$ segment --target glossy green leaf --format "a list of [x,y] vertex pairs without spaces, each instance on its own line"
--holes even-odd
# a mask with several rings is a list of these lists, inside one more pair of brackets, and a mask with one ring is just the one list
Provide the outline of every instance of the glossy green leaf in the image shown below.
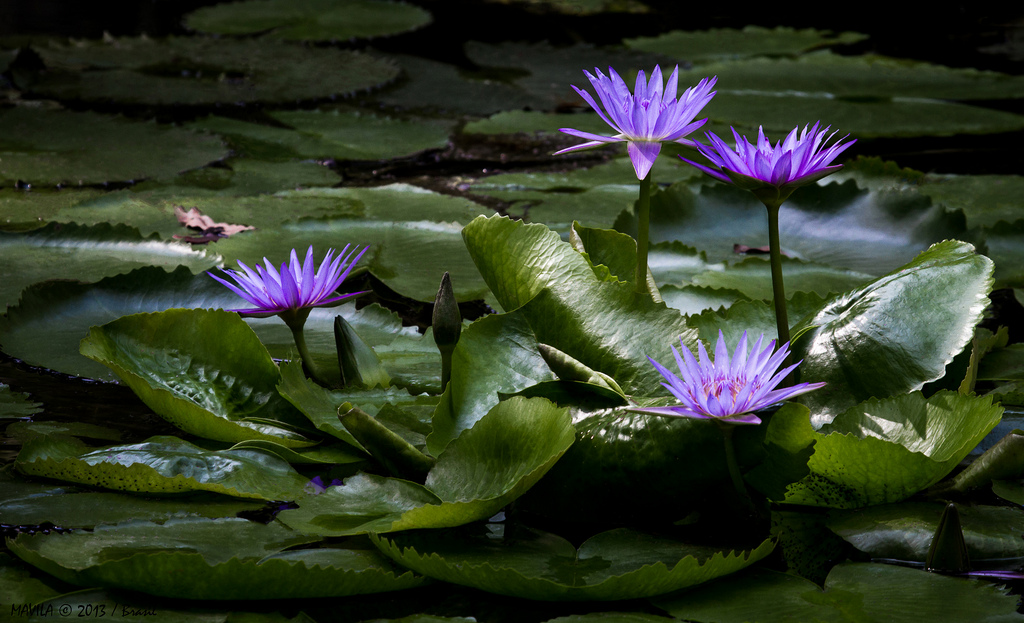
[[[786,295],[791,296],[797,292],[814,292],[822,296],[848,291],[871,280],[872,275],[784,257],[782,265]],[[767,258],[750,257],[737,263],[726,266],[721,269],[703,272],[693,276],[692,283],[701,286],[735,290],[750,298],[771,300],[773,296],[770,266]]]
[[897,502],[937,482],[951,471],[999,421],[1003,409],[985,397],[965,396],[954,392],[942,391],[926,399],[917,392],[884,399],[872,399],[848,409],[815,433],[805,408],[797,405],[776,412],[769,425],[768,436],[776,439],[782,452],[798,452],[812,444],[814,452],[807,463],[810,474],[787,487],[784,502],[838,508],[858,508],[870,505]]
[[80,585],[124,588],[161,596],[194,599],[258,599],[332,597],[406,589],[422,584],[424,579],[398,569],[372,550],[331,546],[297,550],[284,548],[316,541],[274,523],[264,525],[240,519],[204,520],[178,520],[157,524],[142,522],[97,527],[96,531],[57,535],[20,536],[8,544],[12,551],[22,559],[66,581]]
[[538,351],[537,342],[525,317],[519,311],[506,314],[485,316],[464,329],[453,354],[451,381],[441,397],[432,419],[432,430],[427,439],[427,448],[436,456],[442,452],[447,444],[478,422],[500,401],[499,393],[513,394],[539,382],[552,380],[552,373]]
[[658,599],[654,604],[680,619],[726,623],[780,623],[784,621],[819,621],[825,623],[856,621],[890,621],[894,623],[915,623],[923,619],[970,623],[1019,621],[1022,617],[1016,611],[1017,597],[1006,594],[1006,590],[983,581],[955,578],[899,566],[864,563],[842,563],[833,568],[823,588],[803,578],[768,570],[757,570],[679,595]]
[[[908,262],[934,242],[966,235],[962,217],[950,214],[914,191],[896,189],[864,190],[851,180],[840,184],[813,185],[798,189],[780,210],[780,237],[783,252],[791,258],[820,263],[844,270],[880,275]],[[676,240],[705,252],[709,261],[718,262],[738,259],[734,250],[736,244],[760,248],[768,244],[766,209],[752,194],[730,185],[722,184],[701,187],[696,191],[688,185],[678,184],[651,195],[651,241],[656,242]],[[616,224],[617,230],[635,234],[635,217],[624,215]]]
[[[255,334],[237,314],[225,311],[176,309],[163,312],[126,316],[100,327],[93,327],[80,347],[83,354],[108,366],[156,413],[187,432],[218,441],[236,442],[248,439],[266,439],[292,447],[310,445],[315,442],[292,430],[286,422],[298,422],[299,413],[276,392],[281,373]],[[263,423],[268,419],[285,418],[277,425]]]
[[26,474],[136,493],[176,493],[194,491],[207,491],[239,497],[270,501],[295,499],[309,480],[294,471],[284,459],[256,450],[208,451],[174,437],[152,437],[143,443],[92,449],[61,436],[31,440],[25,444],[15,464],[18,470]]
[[507,527],[492,523],[485,527],[440,533],[419,531],[373,538],[380,550],[401,564],[431,577],[505,595],[541,600],[620,600],[655,596],[708,581],[737,571],[767,556],[774,547],[774,541],[766,540],[753,550],[725,552],[709,546],[695,546],[671,539],[652,536],[626,529],[618,529],[593,536],[577,548],[559,536],[522,527]]
[[92,227],[72,225],[52,225],[25,233],[0,233],[0,262],[10,266],[17,264],[19,270],[6,273],[0,285],[0,307],[12,306],[17,303],[23,289],[31,284],[53,279],[63,279],[91,282],[107,277],[125,273],[140,267],[155,265],[169,270],[183,264],[195,273],[212,267],[221,260],[213,251],[195,250],[187,244],[141,237],[136,229],[103,224]]
[[0,167],[0,183],[9,184],[19,181],[42,185],[74,185],[137,180],[145,178],[170,176],[185,170],[197,168],[229,155],[219,138],[203,135],[177,128],[84,112],[17,107],[0,110],[0,123],[6,130],[0,138],[0,151],[5,152]]
[[[880,558],[919,562],[924,562],[944,508],[945,504],[937,502],[906,502],[898,504],[875,506],[855,511],[831,512],[828,522],[828,527],[859,550],[876,559]],[[1019,537],[1024,529],[1024,511],[1015,508],[974,505],[958,505],[963,535],[974,570],[983,568],[982,560],[1017,558],[1024,557],[1024,541]]]
[[321,494],[298,500],[299,509],[282,511],[278,516],[281,521],[299,531],[327,536],[338,536],[373,532],[380,533],[420,528],[452,527],[491,517],[503,507],[523,494],[544,475],[572,443],[574,433],[567,410],[556,407],[546,400],[514,397],[497,405],[483,418],[446,447],[422,485],[402,480],[360,473],[346,480],[343,486],[331,487]]
[[969,344],[986,305],[992,284],[992,261],[976,253],[971,245],[957,241],[946,241],[934,245],[904,266],[862,287],[830,299],[818,313],[803,320],[793,332],[809,329],[794,345],[794,357],[803,360],[800,369],[802,380],[828,383],[826,387],[801,397],[801,402],[810,406],[814,425],[818,427],[852,405],[872,397],[893,396],[920,389],[926,383],[943,377],[947,364]]
[[200,8],[185,17],[185,27],[197,31],[222,35],[263,35],[264,39],[339,41],[389,36],[423,27],[431,21],[430,13],[419,7],[401,2],[370,0],[304,0],[297,2],[290,0],[256,0]]
[[17,559],[6,553],[0,553],[0,594],[4,595],[4,606],[10,605],[12,609],[10,614],[14,614],[23,604],[30,606],[44,601],[61,593],[53,580],[40,577],[30,571],[31,567],[27,567]]
[[65,45],[50,43],[36,48],[49,71],[37,76],[31,87],[34,91],[56,99],[112,100],[124,103],[194,105],[248,102],[291,102],[351,94],[388,83],[397,77],[400,69],[391,62],[353,51],[303,46],[270,40],[179,37],[163,39],[110,37],[104,40]]
[[119,523],[133,519],[161,521],[174,517],[196,516],[213,518],[234,516],[239,513],[257,511],[266,506],[262,500],[236,498],[214,493],[201,493],[168,497],[145,497],[123,493],[83,490],[69,485],[59,486],[12,479],[0,479],[0,496],[4,501],[4,522],[16,525],[36,525],[48,522],[63,528],[91,528],[97,525]]
[[506,310],[520,309],[539,341],[561,350],[591,368],[609,375],[628,393],[657,391],[662,378],[647,360],[647,356],[667,360],[670,355],[670,345],[681,340],[692,344],[693,336],[679,312],[635,294],[630,284],[614,279],[607,272],[591,265],[585,257],[543,225],[525,225],[503,218],[477,218],[466,227],[464,234],[470,253],[491,290]]

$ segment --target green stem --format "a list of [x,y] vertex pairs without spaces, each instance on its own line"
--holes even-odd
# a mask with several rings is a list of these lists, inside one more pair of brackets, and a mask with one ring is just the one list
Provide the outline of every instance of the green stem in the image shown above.
[[281,314],[281,318],[285,321],[291,331],[304,367],[308,375],[315,381],[324,386],[329,386],[329,383],[313,361],[308,349],[304,336],[304,325],[309,313],[310,309],[300,310],[294,314]]
[[442,365],[441,374],[441,384],[442,392],[446,388],[449,383],[451,378],[452,362],[452,358],[454,350],[454,346],[450,347],[439,347]]
[[643,294],[647,292],[648,254],[649,238],[650,205],[651,172],[649,172],[640,182],[639,198],[637,204],[638,223],[637,246],[637,265],[635,277],[635,292]]
[[740,499],[753,508],[753,503],[750,497],[740,472],[736,457],[734,445],[732,441],[733,432],[736,425],[719,423],[719,427],[723,433],[726,461],[731,480]]
[[774,303],[778,335],[777,348],[790,342],[790,336],[782,269],[782,260],[779,230],[779,211],[780,205],[772,205],[765,203],[768,213],[770,258]]

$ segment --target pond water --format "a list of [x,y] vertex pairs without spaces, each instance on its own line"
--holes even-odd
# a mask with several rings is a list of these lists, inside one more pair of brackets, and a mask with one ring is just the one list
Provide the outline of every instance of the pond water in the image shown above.
[[[336,372],[334,315],[342,315],[404,395],[373,398],[373,411],[413,448],[429,451],[436,428],[457,426],[439,418],[440,362],[429,326],[440,274],[450,271],[463,320],[491,319],[487,332],[463,328],[467,357],[451,383],[465,387],[467,413],[497,395],[525,394],[533,383],[554,378],[536,348],[566,332],[557,307],[495,317],[490,312],[513,308],[493,282],[519,284],[529,277],[501,273],[522,257],[495,258],[489,278],[476,270],[506,239],[494,233],[462,233],[473,218],[494,213],[548,226],[558,236],[530,243],[553,250],[575,230],[594,245],[605,230],[636,233],[632,208],[638,183],[621,146],[552,156],[579,140],[557,132],[559,126],[606,132],[569,85],[588,86],[581,70],[615,66],[631,85],[632,71],[681,64],[685,86],[716,72],[720,92],[707,127],[724,136],[731,124],[751,136],[760,123],[776,140],[798,123],[827,122],[857,141],[842,157],[851,164],[830,183],[800,190],[781,216],[791,309],[818,312],[831,292],[858,292],[857,304],[910,308],[898,331],[918,336],[868,359],[884,371],[850,380],[849,401],[807,403],[834,416],[868,400],[906,394],[923,385],[926,395],[951,396],[968,377],[1008,409],[983,449],[1016,427],[1024,394],[1020,344],[1024,339],[1024,204],[1019,200],[1024,166],[1024,10],[1010,6],[926,11],[885,2],[867,5],[831,24],[815,13],[744,12],[663,2],[416,2],[422,12],[395,3],[352,32],[345,20],[296,22],[298,32],[329,32],[313,44],[278,39],[256,8],[225,15],[197,12],[216,2],[17,2],[0,4],[0,150],[0,295],[7,310],[0,325],[0,424],[23,425],[0,436],[0,522],[7,538],[40,530],[25,498],[57,494],[46,486],[111,482],[60,477],[75,468],[19,476],[12,467],[24,445],[56,462],[76,448],[175,435],[211,452],[230,446],[181,431],[152,409],[160,393],[123,385],[125,362],[102,352],[94,332],[91,360],[78,353],[90,328],[139,312],[238,305],[202,271],[303,249],[366,243],[372,250],[343,291],[368,290],[356,303],[311,314],[306,331],[316,364]],[[869,507],[865,515],[825,509],[830,491],[811,482],[768,514],[750,516],[702,470],[701,433],[636,418],[589,419],[574,410],[577,442],[560,467],[488,523],[480,520],[453,545],[412,532],[378,548],[441,548],[433,573],[452,582],[342,598],[183,600],[112,590],[78,595],[76,604],[129,603],[162,620],[252,611],[269,620],[360,621],[374,620],[597,621],[743,620],[744,611],[713,605],[741,599],[717,582],[699,601],[635,598],[619,582],[630,564],[679,561],[684,550],[709,560],[721,544],[765,557],[762,573],[787,570],[867,600],[866,613],[884,612],[885,585],[905,584],[909,609],[938,587],[841,561],[900,558],[885,533],[887,502],[917,524],[892,530],[910,542],[933,529],[935,500],[880,492],[854,493],[845,508]],[[739,320],[774,329],[774,318],[750,310],[771,296],[760,204],[737,189],[703,179],[666,149],[654,169],[651,270],[668,305],[687,314],[705,342],[721,327],[732,340]],[[982,491],[953,497],[989,509],[964,519],[975,558],[1024,559],[1024,546],[1007,534],[1020,529],[1021,482],[1019,469]],[[892,413],[922,412],[900,424],[927,433],[887,437],[885,414],[857,430],[901,443],[896,472],[915,461],[943,463],[942,478],[985,436],[942,427],[934,404],[908,400]],[[966,240],[995,261],[994,277],[953,273],[904,297],[867,289],[945,239]],[[310,418],[277,432],[337,436],[336,403],[326,425],[306,411],[319,388],[306,381],[284,323],[273,317],[249,323],[281,370],[270,385]],[[478,589],[459,585],[459,570],[479,563],[488,540],[526,546],[526,579],[480,569]],[[32,600],[49,599],[74,587],[5,557],[0,585]],[[749,476],[772,492],[791,464],[758,462],[773,438],[760,430],[735,436]],[[235,347],[223,323],[210,333],[141,321],[124,332],[156,340],[141,349],[179,357],[158,335],[203,336],[223,352]],[[379,556],[364,534],[378,530],[361,507],[362,532],[330,525],[316,547]],[[1000,617],[1015,610],[1015,596],[986,585],[950,617]],[[346,478],[367,465],[331,457],[296,462],[298,478]],[[258,230],[225,236],[180,227],[173,207],[196,207],[222,227],[251,224]],[[807,593],[813,586],[754,573],[743,577],[744,594]],[[553,430],[527,438],[541,475],[560,457]],[[259,484],[242,516],[270,520],[282,502]],[[411,494],[470,505],[501,497],[496,493],[446,500],[437,476]],[[647,373],[609,364],[606,370],[641,396]],[[886,357],[898,360],[907,387],[883,393]],[[46,520],[86,530],[105,521],[95,504],[80,518]],[[998,414],[948,398],[955,417],[998,420]],[[290,507],[294,526],[326,526],[324,516]],[[939,256],[929,267],[973,262],[972,249]],[[974,440],[970,447],[936,450],[933,435]],[[78,562],[40,564],[66,580],[75,577]],[[657,542],[605,531],[625,526],[650,530]],[[405,487],[375,466],[372,487]],[[607,407],[607,388],[580,401],[569,404]],[[607,349],[631,353],[622,337],[606,331]],[[94,425],[54,432],[26,422]],[[679,471],[705,484],[673,490]],[[592,559],[576,546],[600,532]],[[587,578],[610,576],[606,590],[586,586]],[[614,269],[616,254],[586,249]],[[770,556],[761,541],[770,534],[780,543]],[[765,608],[763,621],[780,620],[783,610]],[[694,39],[671,39],[675,31],[704,32]],[[818,601],[842,610],[837,592]],[[736,303],[735,316],[706,311]],[[449,479],[476,473],[462,465]],[[984,318],[976,300],[992,301]],[[285,540],[266,545],[275,557]]]

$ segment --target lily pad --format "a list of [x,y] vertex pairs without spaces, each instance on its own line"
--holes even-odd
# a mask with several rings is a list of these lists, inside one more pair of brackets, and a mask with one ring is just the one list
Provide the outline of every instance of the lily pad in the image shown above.
[[427,120],[407,120],[369,114],[364,111],[283,111],[268,113],[271,118],[291,128],[264,125],[220,117],[211,117],[192,123],[190,127],[226,136],[245,152],[277,160],[293,158],[309,158],[345,160],[382,160],[409,156],[430,149],[441,149],[447,146],[453,123]]
[[239,497],[269,501],[295,499],[309,480],[293,470],[287,462],[275,456],[256,450],[207,451],[175,437],[155,437],[138,444],[93,449],[66,437],[52,436],[26,442],[15,464],[22,473],[128,492],[164,494],[197,491],[206,491]]
[[[79,343],[88,333],[91,326],[104,324],[123,316],[144,312],[156,312],[174,308],[237,308],[242,304],[239,298],[205,274],[194,275],[182,266],[171,274],[157,268],[144,268],[90,285],[67,282],[52,282],[35,285],[26,290],[19,306],[10,308],[6,317],[0,317],[0,343],[6,353],[33,364],[70,374],[105,381],[115,381],[118,377],[107,367],[79,354]],[[333,330],[334,316],[341,315],[352,325],[363,340],[379,351],[395,383],[417,388],[439,387],[439,357],[429,334],[421,336],[414,327],[403,327],[397,315],[375,304],[356,311],[354,302],[336,307],[314,309],[307,320],[305,332],[308,345],[317,364],[329,369],[338,369]],[[274,358],[297,359],[294,339],[284,323],[276,317],[245,320]]]
[[927,383],[943,377],[948,364],[969,344],[986,305],[992,284],[992,262],[965,243],[951,240],[935,244],[908,264],[864,286],[830,299],[817,313],[807,317],[795,328],[794,334],[807,330],[794,344],[794,357],[803,360],[800,370],[804,379],[829,383],[826,387],[801,397],[801,402],[810,406],[814,425],[818,428],[846,408],[873,397],[893,396],[920,389]]
[[883,620],[895,623],[915,623],[923,619],[970,623],[1017,621],[1021,618],[1016,612],[1017,598],[1003,589],[986,582],[950,577],[899,566],[869,563],[845,563],[835,566],[829,574],[823,589],[811,581],[792,575],[769,570],[756,570],[679,595],[658,599],[654,604],[680,619],[726,623],[779,623],[796,620],[835,623],[857,620]]
[[214,493],[205,493],[167,498],[153,498],[121,493],[81,490],[75,487],[23,482],[13,480],[0,480],[0,495],[4,500],[4,521],[16,525],[36,525],[48,522],[63,528],[92,528],[97,525],[118,523],[135,519],[153,521],[164,521],[173,517],[197,516],[213,518],[234,516],[243,511],[255,511],[264,507],[265,503],[257,499],[240,499]]
[[11,184],[17,181],[41,185],[75,185],[130,181],[154,177],[169,177],[186,170],[198,168],[229,155],[220,139],[177,128],[84,112],[16,107],[0,110],[0,125],[6,129],[0,137],[0,149],[4,154],[0,164],[0,184]]
[[640,37],[623,40],[630,49],[662,54],[691,63],[707,63],[713,61],[730,60],[755,56],[792,56],[825,46],[853,44],[868,38],[865,34],[845,32],[834,35],[830,32],[813,29],[797,29],[786,27],[766,28],[758,26],[747,26],[742,29],[714,29],[699,31],[674,30],[654,37]]
[[23,289],[34,283],[58,279],[93,282],[103,278],[125,273],[143,266],[158,266],[171,269],[183,265],[196,272],[211,268],[220,261],[220,257],[205,250],[195,250],[185,243],[145,238],[132,228],[103,224],[90,227],[73,225],[52,225],[26,233],[0,233],[0,262],[7,266],[18,266],[16,271],[6,272],[0,286],[0,309],[17,304]]
[[[739,91],[784,94],[801,94],[820,101],[814,94],[827,94],[835,98],[907,98],[928,98],[936,100],[959,100],[1016,98],[1024,95],[1024,78],[995,72],[964,68],[952,68],[921,62],[870,55],[850,56],[824,51],[793,58],[756,58],[699,65],[694,71],[718,76],[720,92]],[[822,116],[834,124],[839,124],[829,116]]]
[[652,536],[626,529],[617,529],[593,536],[577,548],[562,537],[520,526],[505,528],[497,524],[499,532],[492,526],[439,533],[420,531],[373,538],[374,543],[392,559],[427,576],[500,594],[540,600],[615,600],[651,597],[698,584],[738,571],[767,556],[774,547],[774,542],[768,539],[752,550],[726,552],[707,546],[694,546],[668,538]]
[[0,382],[0,420],[7,419],[17,419],[26,418],[40,411],[41,405],[31,400],[28,394],[11,390],[10,386],[5,383]]
[[668,359],[671,347],[681,339],[692,344],[694,336],[679,313],[651,300],[650,295],[635,295],[632,285],[609,274],[607,268],[592,266],[586,257],[543,225],[525,225],[500,217],[480,218],[470,223],[464,231],[467,246],[483,277],[505,310],[521,309],[538,340],[566,353],[591,368],[609,375],[628,393],[656,392],[662,379],[645,357]]
[[316,540],[273,523],[265,525],[238,519],[175,519],[162,524],[140,522],[98,527],[93,531],[58,535],[21,535],[8,543],[13,554],[65,581],[78,585],[116,587],[169,597],[193,599],[260,599],[334,597],[406,589],[423,584],[423,579],[397,568],[373,550],[331,546],[306,549],[285,549]]
[[202,8],[185,16],[185,26],[189,29],[222,35],[241,35],[260,34],[266,39],[337,41],[372,38],[393,35],[423,27],[431,21],[430,13],[419,7],[401,2],[369,0],[301,0],[297,2],[290,0],[257,0],[245,2],[237,2]]
[[262,102],[284,103],[353,94],[386,84],[397,77],[399,70],[393,63],[366,54],[331,48],[308,47],[279,41],[246,39],[233,40],[193,37],[143,38],[109,38],[102,41],[85,41],[61,45],[53,43],[35,48],[47,66],[47,72],[29,85],[33,92],[52,98],[158,105],[204,105],[217,103]]
[[[938,502],[906,502],[898,504],[875,506],[855,511],[840,511],[830,514],[827,526],[856,548],[876,559],[889,559],[924,563],[945,505]],[[1024,512],[1016,508],[973,505],[958,506],[964,539],[970,558],[976,570],[981,560],[1024,558],[1024,541],[1020,536],[1024,528]]]
[[798,455],[813,444],[813,452],[806,464],[811,473],[787,487],[784,500],[788,503],[848,509],[900,501],[943,479],[999,421],[1003,408],[992,404],[990,398],[961,395],[953,392],[942,391],[926,399],[919,392],[885,399],[872,399],[845,411],[816,433],[811,426],[806,407],[790,404],[776,412],[769,423],[766,440],[773,452]]
[[[780,209],[780,236],[783,253],[791,258],[820,263],[844,270],[880,275],[908,262],[934,242],[967,235],[962,217],[949,213],[915,192],[899,190],[863,190],[853,180],[840,184],[802,187]],[[706,252],[708,261],[717,262],[735,259],[734,246],[738,244],[756,248],[768,245],[766,209],[751,193],[726,184],[700,187],[696,192],[689,185],[676,184],[664,191],[651,194],[651,242],[678,241]],[[635,216],[623,215],[614,228],[635,235]]]
[[421,528],[452,527],[491,517],[507,504],[522,495],[544,475],[573,442],[573,430],[567,412],[540,398],[514,397],[497,405],[471,429],[464,432],[442,452],[422,485],[399,479],[363,474],[347,479],[342,486],[331,487],[321,494],[298,500],[299,509],[281,511],[279,520],[299,531],[326,536],[341,536],[371,532],[380,533]]
[[100,327],[93,327],[79,349],[83,354],[111,368],[156,413],[187,432],[210,439],[229,442],[257,439],[273,441],[293,448],[317,443],[292,429],[302,416],[276,392],[280,371],[256,335],[237,314],[219,310],[174,309],[163,312],[126,316]]

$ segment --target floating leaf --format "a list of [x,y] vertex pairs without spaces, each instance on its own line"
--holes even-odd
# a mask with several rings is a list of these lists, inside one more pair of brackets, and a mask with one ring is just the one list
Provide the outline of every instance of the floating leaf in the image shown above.
[[969,344],[986,305],[991,287],[992,261],[975,253],[972,245],[953,240],[935,244],[908,264],[862,287],[830,299],[816,314],[807,317],[795,328],[795,334],[808,330],[794,343],[794,358],[803,360],[800,370],[803,379],[828,382],[824,388],[801,397],[801,401],[810,407],[815,427],[829,421],[842,410],[871,397],[893,396],[920,389],[927,383],[943,376],[947,365]]
[[172,519],[163,524],[140,522],[98,527],[94,531],[59,535],[21,535],[8,543],[17,556],[61,579],[79,585],[116,587],[169,597],[193,599],[260,599],[334,597],[405,589],[423,584],[423,579],[395,567],[373,550],[332,546],[284,551],[287,547],[315,541],[274,523],[264,525],[240,519],[205,520],[199,519]]
[[922,620],[940,620],[952,623],[975,623],[1019,620],[1016,597],[987,582],[950,577],[899,566],[864,563],[842,563],[833,568],[825,582],[824,589],[812,582],[796,576],[768,570],[757,570],[679,595],[658,599],[654,604],[680,619],[726,623],[781,623],[785,621],[811,621],[842,622],[855,620],[912,623]]
[[431,21],[430,13],[419,7],[402,2],[371,0],[255,0],[205,7],[194,11],[185,17],[185,26],[189,29],[222,35],[242,35],[261,34],[263,39],[338,41],[373,38],[393,35],[423,27]]
[[[937,502],[904,502],[905,503],[869,507],[865,509],[831,513],[828,522],[828,527],[856,548],[875,559],[890,559],[924,563],[946,504]],[[973,567],[978,570],[980,560],[1024,558],[1024,541],[1020,536],[1024,528],[1024,512],[1014,508],[974,505],[958,506],[964,538]]]
[[143,497],[121,493],[80,490],[66,485],[62,487],[10,480],[0,480],[0,495],[4,500],[4,521],[16,525],[36,525],[48,522],[63,528],[92,528],[100,524],[111,524],[136,519],[154,521],[163,521],[172,517],[198,516],[212,518],[233,516],[244,511],[256,511],[266,506],[261,500],[234,498],[215,493],[203,493],[160,498]]
[[546,400],[515,397],[498,404],[472,428],[464,432],[441,453],[422,486],[408,481],[360,473],[346,480],[343,486],[328,488],[324,493],[299,500],[299,509],[281,511],[279,520],[299,531],[327,536],[338,536],[374,532],[379,533],[421,528],[451,527],[491,517],[507,504],[522,495],[544,475],[572,443],[574,434],[567,410],[556,407]]
[[[780,209],[780,237],[783,252],[791,258],[815,262],[850,271],[880,275],[908,262],[934,242],[966,235],[963,221],[915,192],[896,189],[862,190],[852,181],[800,188]],[[677,184],[651,195],[651,238],[653,242],[676,240],[705,252],[709,262],[736,260],[735,244],[758,248],[767,244],[767,216],[764,206],[750,193],[730,185],[720,184],[702,187],[696,193],[689,185]],[[636,233],[635,216],[623,215],[614,228],[627,233]]]
[[693,337],[679,313],[651,300],[650,296],[635,295],[631,286],[593,267],[584,256],[543,225],[524,225],[505,218],[476,218],[464,231],[466,244],[483,277],[503,308],[510,310],[520,309],[539,341],[561,350],[589,367],[612,377],[627,393],[652,392],[660,387],[661,376],[647,361],[648,356],[656,359],[669,357],[671,344],[683,340],[692,343]]
[[638,37],[622,41],[630,48],[668,56],[690,63],[705,63],[718,60],[729,60],[753,56],[787,56],[800,54],[817,48],[838,44],[846,45],[867,39],[867,35],[850,32],[844,32],[834,36],[830,32],[810,28],[798,30],[786,27],[766,28],[752,25],[739,29],[712,29],[700,31],[687,31],[675,30],[652,37]]
[[103,224],[91,227],[55,224],[25,233],[0,233],[0,263],[9,266],[17,265],[17,270],[6,274],[0,286],[0,309],[16,304],[23,289],[34,283],[57,279],[93,282],[103,278],[125,273],[143,266],[159,266],[171,269],[183,265],[196,272],[211,268],[220,261],[220,257],[211,252],[194,250],[187,244],[141,237],[136,229]]
[[338,160],[382,160],[410,156],[429,149],[441,149],[447,146],[452,123],[426,120],[408,120],[372,115],[364,112],[335,110],[330,112],[312,111],[281,111],[269,113],[269,117],[290,127],[268,126],[220,117],[211,117],[192,123],[191,127],[224,135],[246,152],[277,160],[285,159],[332,158]]
[[992,405],[990,398],[961,395],[955,392],[942,391],[926,399],[919,393],[869,400],[846,411],[816,432],[812,429],[806,407],[792,403],[774,414],[768,426],[768,439],[777,445],[777,452],[799,453],[813,444],[813,453],[807,463],[810,474],[787,487],[784,502],[836,508],[854,508],[900,501],[937,482],[951,471],[999,421],[1003,408]]
[[553,600],[615,600],[651,597],[698,584],[735,572],[767,556],[774,547],[774,542],[768,539],[752,550],[727,552],[706,546],[694,546],[672,539],[655,537],[627,529],[617,529],[593,536],[577,548],[561,537],[523,527],[506,527],[494,524],[481,528],[446,532],[424,531],[373,537],[375,544],[392,559],[427,576],[500,594],[532,599]]
[[269,501],[295,499],[309,480],[297,473],[282,459],[257,450],[208,451],[174,437],[154,437],[142,443],[91,450],[66,438],[55,436],[26,442],[15,464],[21,473],[137,493],[176,493],[194,491],[206,491],[239,497]]
[[227,151],[218,138],[177,128],[84,112],[17,107],[0,110],[0,125],[6,129],[0,137],[0,150],[4,155],[0,163],[0,183],[9,184],[19,181],[41,185],[76,185],[139,180],[152,177],[168,177],[185,170],[197,168],[228,156]]
[[144,38],[109,38],[102,41],[36,46],[48,70],[30,85],[32,91],[52,98],[158,105],[201,105],[218,103],[233,104],[241,102],[292,102],[352,94],[385,84],[397,77],[399,70],[393,63],[361,53],[331,48],[309,47],[269,40],[244,39],[236,40],[192,37]]
[[276,392],[280,371],[256,335],[237,314],[219,310],[174,309],[163,312],[126,316],[100,327],[93,327],[81,345],[81,353],[108,366],[155,412],[183,430],[209,439],[232,442],[254,439],[265,439],[293,447],[309,446],[316,442],[290,429],[302,416]]
[[29,395],[21,392],[12,391],[6,383],[0,382],[0,420],[7,419],[15,419],[26,418],[40,411],[42,405],[30,400]]

